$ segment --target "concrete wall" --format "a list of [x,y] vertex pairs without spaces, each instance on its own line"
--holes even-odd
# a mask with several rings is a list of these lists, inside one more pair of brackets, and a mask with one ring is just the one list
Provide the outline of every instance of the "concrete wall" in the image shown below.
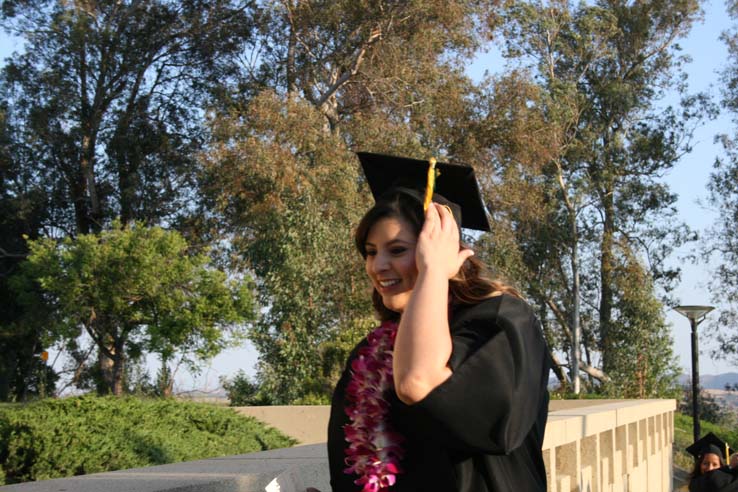
[[[586,400],[560,401],[551,401],[543,451],[546,466],[549,492],[664,492],[672,490],[672,470],[673,414],[677,403],[673,400]],[[329,492],[327,457],[324,443],[329,410],[326,406],[238,408],[239,412],[256,418],[298,439],[303,445],[285,449],[160,466],[0,487],[0,491],[49,492],[73,491],[78,492],[104,491],[109,492],[183,492],[187,491],[216,492],[303,492],[308,485]]]
[[271,406],[249,407],[235,407],[236,411],[244,415],[253,417],[269,425],[298,440],[300,444],[309,444],[324,443],[326,439],[330,407],[326,406]]
[[672,447],[674,431],[673,416],[676,406],[675,400],[628,400],[604,402],[590,406],[572,406],[565,404],[558,410],[550,409],[543,449],[543,454],[547,472],[549,492],[600,492],[623,491],[664,492],[672,490]]

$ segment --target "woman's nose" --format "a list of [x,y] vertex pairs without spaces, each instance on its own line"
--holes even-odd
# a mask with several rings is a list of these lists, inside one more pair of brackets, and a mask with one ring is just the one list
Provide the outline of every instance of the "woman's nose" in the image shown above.
[[387,255],[383,253],[379,252],[375,255],[372,266],[375,273],[380,273],[378,272],[386,271],[389,267],[389,260]]

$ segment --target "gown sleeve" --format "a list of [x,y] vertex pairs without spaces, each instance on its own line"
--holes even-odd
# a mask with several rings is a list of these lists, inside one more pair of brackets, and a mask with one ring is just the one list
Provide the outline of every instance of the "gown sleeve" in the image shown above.
[[738,492],[738,470],[732,469],[728,467],[724,467],[693,478],[690,482],[689,487],[689,492]]
[[438,426],[436,434],[446,447],[462,452],[506,455],[520,446],[541,415],[541,406],[547,403],[546,391],[549,368],[549,356],[539,323],[531,308],[523,301],[507,294],[484,301],[462,312],[458,319],[452,318],[451,327],[453,349],[449,364],[453,374],[413,407]]

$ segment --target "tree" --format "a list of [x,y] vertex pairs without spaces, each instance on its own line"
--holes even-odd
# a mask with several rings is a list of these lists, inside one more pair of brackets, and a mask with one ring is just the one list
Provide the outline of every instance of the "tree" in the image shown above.
[[22,273],[13,278],[13,284],[29,313],[37,312],[40,306],[49,314],[45,322],[52,337],[62,343],[73,344],[85,333],[112,364],[109,368],[103,365],[106,385],[98,391],[118,395],[124,392],[123,381],[127,360],[139,358],[145,352],[158,354],[165,365],[173,361],[194,366],[197,360],[212,357],[225,347],[242,339],[244,323],[254,315],[249,281],[227,281],[224,273],[208,267],[208,258],[201,254],[189,254],[187,242],[178,233],[136,224],[130,227],[114,229],[97,234],[83,234],[74,239],[68,238],[60,243],[48,238],[29,241],[30,254],[21,267]]
[[356,170],[343,143],[332,134],[321,131],[322,117],[312,106],[299,99],[284,101],[274,93],[263,93],[251,103],[247,118],[220,119],[215,134],[224,142],[214,146],[208,157],[212,172],[213,186],[220,194],[221,205],[227,213],[234,247],[256,275],[260,304],[266,308],[249,335],[260,353],[259,381],[262,394],[269,396],[275,404],[294,402],[310,393],[327,394],[331,385],[322,374],[322,345],[339,337],[339,330],[357,334],[357,326],[365,328],[371,319],[371,308],[358,255],[353,252],[349,231],[357,219],[358,202],[364,198],[357,192]]
[[[536,134],[496,132],[491,139],[503,133],[503,145],[493,145],[496,175],[514,178],[520,187],[535,189],[535,194],[513,194],[508,207],[499,210],[522,251],[519,255],[526,271],[526,289],[546,310],[559,334],[549,338],[565,342],[561,348],[569,353],[570,379],[576,384],[578,363],[589,377],[606,383],[618,369],[618,324],[635,312],[618,303],[633,298],[633,285],[618,281],[619,264],[633,269],[644,259],[650,281],[638,288],[654,286],[667,293],[679,272],[665,267],[664,258],[688,238],[686,227],[675,220],[674,196],[659,179],[688,150],[693,127],[706,109],[704,96],[683,97],[681,112],[658,104],[667,88],[683,92],[676,40],[686,34],[700,13],[698,1],[666,6],[661,1],[641,2],[604,1],[575,6],[565,1],[546,2],[514,2],[506,12],[503,27],[506,56],[522,67],[513,77],[524,82],[523,89],[507,85],[510,91],[530,94],[517,109],[524,114],[493,116],[494,129],[511,120],[515,128],[538,130]],[[662,333],[659,303],[645,303],[655,324],[641,334]],[[517,150],[520,162],[503,153],[540,139],[539,154]],[[524,213],[531,200],[538,200],[537,214]],[[671,344],[668,338],[659,338],[666,349]],[[504,192],[508,183],[501,181],[497,190]],[[669,367],[667,349],[663,368]],[[637,371],[626,375],[637,379]],[[577,356],[581,345],[584,357]],[[503,93],[494,98],[510,98]]]
[[[575,7],[566,2],[503,2],[471,0],[355,3],[350,0],[264,3],[240,1],[46,2],[4,1],[4,26],[28,39],[28,49],[5,68],[0,83],[6,114],[4,129],[16,173],[25,176],[26,190],[40,190],[45,206],[29,236],[74,237],[107,228],[117,216],[124,223],[165,224],[188,234],[194,248],[208,241],[233,270],[254,274],[261,316],[249,334],[260,352],[259,384],[278,403],[324,396],[338,376],[347,351],[372,325],[368,286],[349,234],[370,201],[351,150],[364,150],[468,162],[481,173],[483,190],[494,213],[494,236],[469,239],[496,268],[521,284],[539,310],[554,357],[566,350],[573,382],[579,376],[578,361],[592,386],[616,369],[618,313],[654,309],[652,289],[638,297],[616,273],[626,271],[650,285],[665,288],[676,273],[663,269],[663,259],[685,230],[653,225],[668,218],[673,197],[657,179],[687,148],[690,119],[656,107],[660,89],[673,86],[679,64],[673,45],[697,17],[697,2],[601,2]],[[477,86],[464,74],[465,66],[501,24],[518,69]],[[556,361],[557,375],[567,385],[566,361]],[[81,361],[86,347],[70,346],[68,352]],[[99,356],[102,367],[113,367],[104,349]],[[660,334],[659,318],[648,313]]]
[[211,121],[214,140],[205,156],[212,199],[223,216],[222,225],[234,247],[234,252],[256,275],[263,315],[250,336],[261,354],[258,381],[276,404],[325,398],[335,382],[349,350],[373,325],[369,288],[357,253],[353,250],[350,232],[370,203],[351,150],[358,149],[421,155],[438,155],[467,147],[464,120],[474,116],[469,95],[475,89],[464,75],[461,61],[479,46],[494,2],[459,1],[377,2],[370,5],[347,1],[329,3],[284,1],[271,4],[263,29],[264,35],[254,42],[258,56],[249,74],[215,111]]
[[0,105],[0,401],[23,400],[32,395],[37,395],[41,386],[53,393],[54,374],[39,356],[46,347],[46,335],[34,325],[24,322],[23,306],[19,304],[16,296],[9,284],[9,280],[25,257],[27,250],[23,235],[36,237],[47,216],[44,206],[45,198],[43,190],[34,185],[27,169],[19,166],[6,117],[7,104],[3,101]]
[[[150,225],[164,223],[184,231],[199,246],[206,232],[202,226],[204,212],[199,199],[196,153],[205,141],[204,105],[233,76],[238,57],[251,35],[256,8],[253,2],[236,0],[190,1],[37,1],[2,1],[2,28],[25,41],[23,53],[14,53],[0,73],[0,97],[3,109],[3,155],[15,175],[12,188],[2,189],[26,208],[6,217],[18,217],[24,228],[12,230],[13,246],[5,249],[9,258],[22,258],[27,252],[20,236],[62,238],[100,231],[117,219],[126,225],[138,220]],[[18,347],[37,347],[35,327],[13,324],[12,302],[0,321],[7,344]],[[72,357],[85,357],[85,353],[70,347]],[[102,352],[99,363],[110,366]],[[12,356],[4,360],[34,360]],[[28,215],[32,209],[44,212]]]
[[[719,425],[735,425],[731,422],[732,412],[719,402],[714,396],[704,389],[700,388],[698,398],[700,420],[706,421]],[[682,397],[679,401],[679,412],[683,414],[691,417],[693,408],[692,389],[691,381],[682,387]]]
[[[716,137],[722,144],[725,154],[716,159],[708,186],[708,202],[717,214],[717,219],[708,232],[702,246],[706,258],[717,258],[717,264],[709,289],[712,299],[720,307],[718,319],[708,318],[706,332],[715,334],[720,346],[715,352],[715,356],[738,361],[738,323],[738,270],[735,265],[738,258],[738,217],[735,213],[738,209],[738,136],[736,130],[738,122],[738,53],[738,29],[734,26],[731,30],[722,34],[722,40],[727,44],[729,59],[722,74],[722,106],[731,116],[734,127],[731,133],[722,134]],[[738,19],[738,4],[731,0],[727,5],[729,13],[734,20]]]
[[646,398],[655,396],[668,397],[678,392],[677,379],[681,373],[681,369],[673,352],[670,328],[665,319],[663,306],[656,296],[652,277],[627,243],[621,239],[616,250],[618,262],[613,273],[614,309],[619,315],[611,323],[613,340],[617,341],[611,354],[612,360],[608,374],[610,381],[604,385],[605,393],[617,398]]
[[121,1],[63,2],[48,0],[37,2],[3,1],[3,27],[26,41],[24,54],[14,54],[2,71],[1,89],[12,104],[9,113],[13,139],[20,148],[16,155],[48,193],[53,222],[47,225],[70,235],[99,231],[117,216],[125,225],[134,220],[175,222],[192,211],[191,200],[196,192],[194,152],[202,145],[202,104],[230,75],[234,59],[251,33],[253,8],[250,3],[225,0],[201,1]]
[[247,406],[262,405],[269,402],[264,400],[265,395],[259,393],[260,387],[247,376],[243,370],[239,370],[234,377],[230,379],[221,376],[220,383],[226,392],[229,402],[229,406]]
[[294,0],[283,0],[273,4],[264,29],[265,35],[255,44],[262,48],[264,56],[256,73],[263,75],[255,80],[257,92],[266,87],[294,96],[302,97],[319,111],[326,120],[323,128],[336,132],[350,117],[377,109],[395,110],[398,118],[432,102],[432,93],[428,89],[441,87],[460,75],[460,57],[470,57],[480,44],[480,35],[488,34],[496,2],[491,0],[480,2],[466,0],[442,1],[391,2],[381,1],[370,4],[360,4],[346,0],[330,2],[298,2]]

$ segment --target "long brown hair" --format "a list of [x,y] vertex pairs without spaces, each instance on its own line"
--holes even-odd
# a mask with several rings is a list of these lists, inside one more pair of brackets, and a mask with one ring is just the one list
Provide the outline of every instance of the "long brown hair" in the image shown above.
[[[372,226],[382,219],[391,218],[402,220],[411,226],[415,237],[419,235],[423,225],[424,217],[422,206],[416,197],[399,190],[382,197],[364,216],[357,226],[354,237],[355,244],[362,257],[366,259],[366,240]],[[485,299],[502,293],[506,293],[522,299],[521,294],[513,287],[499,280],[492,280],[485,264],[475,256],[471,256],[462,265],[458,273],[449,282],[449,291],[452,305],[468,305],[478,303]],[[399,319],[400,314],[389,309],[384,306],[381,296],[377,290],[373,288],[372,297],[373,305],[379,317],[382,321]],[[444,199],[436,195],[434,201],[442,203]]]

